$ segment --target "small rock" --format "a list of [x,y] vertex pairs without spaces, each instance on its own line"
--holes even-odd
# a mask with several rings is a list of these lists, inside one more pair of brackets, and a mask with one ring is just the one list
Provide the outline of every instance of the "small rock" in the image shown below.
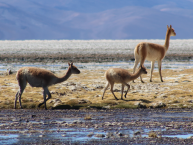
[[57,122],[55,121],[51,121],[51,124],[57,124]]
[[86,136],[91,137],[95,134],[92,132],[90,133]]
[[133,134],[135,135],[140,135],[141,133],[142,132],[138,131]]
[[37,116],[35,115],[31,115],[31,118],[35,118]]
[[105,122],[105,125],[108,126],[114,126],[109,122]]
[[98,125],[96,123],[94,127],[96,130],[98,127]]
[[105,87],[101,85],[94,85],[93,87],[96,89],[103,89]]
[[189,80],[183,80],[185,81],[181,81],[184,82],[192,82]]
[[82,123],[82,121],[76,120],[74,120],[73,123],[74,124]]
[[116,134],[121,137],[121,136],[125,136],[121,133]]
[[84,104],[89,103],[87,104],[92,104],[92,102],[88,100],[84,99],[80,99],[82,100],[78,100],[79,105],[80,104]]
[[149,107],[156,108],[161,108],[166,107],[165,103],[161,102],[157,102],[159,103],[153,103],[152,106]]
[[131,93],[137,93],[137,91],[131,91]]
[[102,138],[106,136],[103,134],[96,134],[95,137],[97,137]]
[[44,137],[46,135],[39,135],[39,137]]
[[113,92],[120,92],[120,90],[116,89],[114,89]]
[[157,98],[165,98],[169,97],[165,94],[160,94],[162,95],[157,96]]
[[60,135],[64,137],[67,135]]
[[68,88],[72,91],[76,91],[77,90],[76,86],[72,86]]
[[144,104],[140,102],[136,102],[138,103],[133,104],[139,107],[137,108],[144,108],[144,109],[148,107]]
[[146,109],[147,107],[145,104],[141,103],[139,103],[138,108],[141,108]]
[[106,135],[106,138],[110,138],[114,137],[114,134],[112,132],[108,132]]
[[95,95],[94,98],[103,97],[100,95]]
[[129,138],[129,135],[125,135],[122,137],[126,138]]
[[106,106],[101,107],[104,109],[110,109],[110,105]]
[[187,102],[192,103],[193,103],[193,100],[187,100]]
[[65,124],[66,122],[67,121],[63,121],[62,123],[61,121],[61,124]]

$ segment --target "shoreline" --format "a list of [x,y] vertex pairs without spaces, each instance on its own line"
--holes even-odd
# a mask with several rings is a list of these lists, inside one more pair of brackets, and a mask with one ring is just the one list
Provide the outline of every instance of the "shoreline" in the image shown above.
[[[0,63],[9,63],[18,62],[22,63],[23,62],[27,63],[29,62],[33,63],[37,62],[42,63],[67,62],[71,61],[74,62],[84,63],[91,62],[110,62],[129,61],[134,61],[135,59],[133,55],[134,54],[73,54],[50,54],[52,53],[44,54],[36,54],[30,53],[32,54],[24,54],[20,55],[12,54],[1,54],[0,57]],[[165,58],[162,60],[171,61],[192,61],[193,59],[193,54],[166,54]]]
[[[158,40],[154,39],[150,40],[139,40],[134,40],[38,40],[12,41],[10,40],[0,41],[0,62],[32,62],[59,62],[57,61],[66,62],[70,61],[77,62],[105,62],[126,61],[134,61],[134,56],[133,52],[136,45],[141,42],[149,42],[158,44],[163,45],[165,40]],[[187,60],[185,61],[193,60],[193,39],[178,39],[180,40],[171,39],[169,48],[164,59],[169,60],[167,61],[174,60]]]

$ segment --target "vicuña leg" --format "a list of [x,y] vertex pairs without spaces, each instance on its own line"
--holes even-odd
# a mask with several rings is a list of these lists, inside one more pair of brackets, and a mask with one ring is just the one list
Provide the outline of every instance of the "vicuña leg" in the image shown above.
[[123,96],[124,86],[126,85],[122,84],[121,93],[121,98],[123,101]]
[[107,82],[105,87],[104,90],[102,98],[102,101],[105,93],[105,92],[109,86],[109,82]]
[[15,96],[15,100],[14,107],[16,110],[16,105],[18,97],[19,94],[20,96],[20,91],[18,91]]
[[152,82],[152,76],[154,68],[154,65],[155,61],[151,61],[151,71],[150,78],[150,82]]
[[27,84],[28,83],[24,80],[20,80],[18,81],[20,88],[20,90],[16,93],[15,98],[15,102],[14,107],[16,110],[16,105],[18,97],[19,94],[19,101],[20,107],[22,110],[21,97],[23,92]]
[[111,83],[111,91],[114,96],[117,101],[118,99],[115,95],[113,91],[114,83]]
[[126,83],[127,88],[128,88],[125,94],[125,99],[128,92],[129,88],[130,90],[130,85]]
[[[51,95],[47,87],[44,87],[46,88],[42,88],[44,89],[43,94],[44,102],[41,103],[37,106],[40,107],[43,103],[44,105],[46,110],[47,110],[46,103],[46,101],[50,99],[51,97]],[[46,98],[46,93],[48,96],[47,100]]]
[[163,82],[162,76],[161,73],[161,60],[159,60],[158,63],[159,73],[161,82]]
[[[145,61],[145,57],[142,57],[141,59],[140,66],[143,66]],[[143,84],[144,82],[142,79],[142,78],[140,74],[140,79]]]

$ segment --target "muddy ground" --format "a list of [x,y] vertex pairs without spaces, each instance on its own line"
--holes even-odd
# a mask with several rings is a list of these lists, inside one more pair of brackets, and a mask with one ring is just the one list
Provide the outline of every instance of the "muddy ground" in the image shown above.
[[110,110],[112,109],[74,110],[29,110],[30,109],[16,110],[0,110],[0,143],[3,144],[102,144],[165,144],[163,145],[172,144],[193,144],[193,113],[192,109],[116,109]]

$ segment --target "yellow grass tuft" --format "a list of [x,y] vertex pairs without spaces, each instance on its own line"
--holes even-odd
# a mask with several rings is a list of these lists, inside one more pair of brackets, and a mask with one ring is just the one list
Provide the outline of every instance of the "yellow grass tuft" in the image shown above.
[[92,119],[91,115],[86,115],[84,119],[85,120],[92,120]]
[[148,136],[151,138],[157,138],[157,136],[156,132],[152,131],[150,132],[149,132]]

